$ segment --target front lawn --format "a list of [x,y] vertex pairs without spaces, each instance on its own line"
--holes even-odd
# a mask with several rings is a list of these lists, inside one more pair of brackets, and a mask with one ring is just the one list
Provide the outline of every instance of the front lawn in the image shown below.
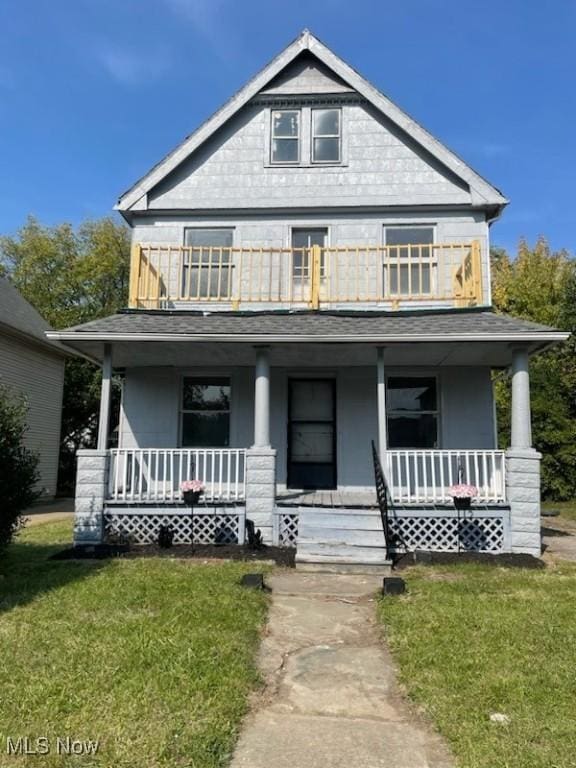
[[[514,570],[471,564],[453,566],[419,567],[405,572],[410,593],[400,598],[382,598],[379,610],[386,638],[399,665],[401,678],[412,698],[426,709],[452,747],[461,768],[575,768],[576,759],[576,567],[566,563],[548,570]],[[511,719],[508,725],[490,722],[490,713],[503,713]]]
[[[159,558],[104,561],[51,561],[46,558],[71,539],[70,522],[40,525],[24,532],[1,560],[0,573],[0,766],[63,766],[80,764],[85,767],[170,766],[201,768],[227,764],[247,703],[248,693],[259,683],[253,659],[267,608],[265,595],[238,586],[241,574],[258,566],[235,563],[199,563]],[[48,736],[53,750],[49,756],[21,758],[6,755],[7,738]],[[53,753],[57,738],[99,739],[99,750],[93,758],[63,757]]]

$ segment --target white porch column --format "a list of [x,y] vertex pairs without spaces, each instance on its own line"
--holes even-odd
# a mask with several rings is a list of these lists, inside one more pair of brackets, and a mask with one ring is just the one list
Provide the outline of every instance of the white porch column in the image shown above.
[[511,410],[511,448],[528,449],[532,448],[529,376],[529,362],[528,353],[525,348],[514,348],[512,355],[512,387]]
[[383,467],[386,467],[387,435],[386,400],[385,356],[385,350],[382,346],[377,349],[377,402],[378,424],[378,443],[380,458]]
[[256,347],[254,420],[254,446],[246,450],[246,517],[252,520],[257,528],[261,530],[265,543],[273,543],[274,517],[276,486],[276,451],[271,447],[270,436],[270,374],[269,347]]
[[107,450],[110,412],[112,365],[111,344],[104,344],[104,354],[102,368],[102,373],[101,394],[99,420],[97,448],[100,451]]
[[255,402],[254,425],[254,447],[270,447],[270,374],[269,351],[269,347],[256,347],[256,354],[255,381]]
[[541,454],[532,448],[529,378],[529,360],[526,348],[516,347],[512,351],[511,446],[506,454],[506,492],[507,500],[510,505],[510,536],[512,552],[531,554],[537,556],[541,555],[540,486],[540,466]]

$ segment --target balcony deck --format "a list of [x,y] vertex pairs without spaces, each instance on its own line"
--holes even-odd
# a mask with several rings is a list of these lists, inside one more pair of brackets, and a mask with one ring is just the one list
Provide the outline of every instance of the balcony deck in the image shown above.
[[365,246],[293,248],[195,247],[155,244],[133,246],[131,262],[129,307],[148,309],[176,309],[210,304],[229,309],[306,308],[314,309],[369,305],[388,306],[394,310],[405,304],[424,306],[428,304],[452,307],[478,306],[482,303],[481,251],[479,241],[469,243],[415,244],[396,246]]

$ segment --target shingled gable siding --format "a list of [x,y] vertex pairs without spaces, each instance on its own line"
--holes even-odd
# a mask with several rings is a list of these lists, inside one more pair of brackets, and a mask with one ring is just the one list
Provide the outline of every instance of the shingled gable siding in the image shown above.
[[39,469],[40,479],[38,485],[44,498],[52,497],[56,494],[61,420],[61,411],[64,371],[64,358],[44,351],[38,346],[29,345],[8,335],[0,334],[0,381],[26,396],[29,404],[28,429],[26,437],[26,445],[39,453],[40,459]]
[[347,164],[326,167],[300,168],[270,167],[267,161],[270,152],[266,142],[270,117],[270,106],[247,106],[148,195],[148,208],[153,209],[214,209],[246,207],[364,205],[470,204],[470,193],[433,160],[413,146],[367,104],[344,104],[342,105],[343,155]]

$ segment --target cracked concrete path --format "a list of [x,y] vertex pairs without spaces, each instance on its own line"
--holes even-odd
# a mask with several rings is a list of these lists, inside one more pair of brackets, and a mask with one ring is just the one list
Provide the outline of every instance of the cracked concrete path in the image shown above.
[[381,639],[375,619],[375,594],[381,583],[381,577],[288,572],[267,577],[267,582],[272,589],[272,602],[267,630],[260,649],[259,663],[267,685],[252,714],[247,718],[232,760],[232,768],[402,768],[452,768],[454,763],[444,743],[404,700],[397,686],[391,658]]

